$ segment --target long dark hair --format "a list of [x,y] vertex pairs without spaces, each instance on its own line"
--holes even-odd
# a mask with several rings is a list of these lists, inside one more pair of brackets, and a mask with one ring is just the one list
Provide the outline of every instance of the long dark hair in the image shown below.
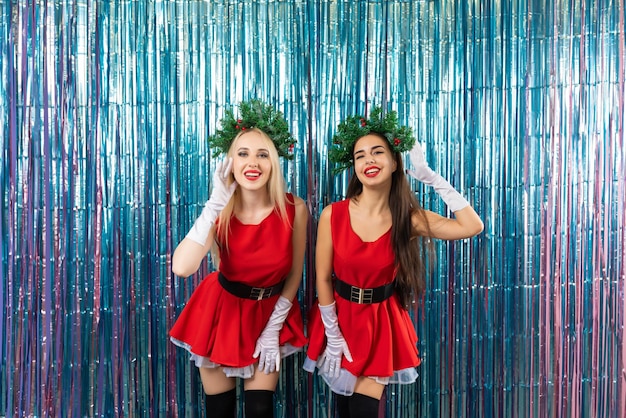
[[[425,261],[426,255],[432,253],[432,242],[420,236],[412,238],[412,215],[417,214],[429,231],[428,223],[424,209],[420,205],[410,187],[405,175],[403,162],[400,153],[392,152],[385,139],[386,146],[393,154],[397,167],[392,176],[391,188],[389,196],[389,205],[392,216],[391,239],[395,258],[396,274],[396,291],[402,304],[407,308],[412,304],[414,295],[417,299],[423,295],[425,288]],[[356,174],[353,174],[349,182],[346,198],[351,198],[361,194],[363,186]]]

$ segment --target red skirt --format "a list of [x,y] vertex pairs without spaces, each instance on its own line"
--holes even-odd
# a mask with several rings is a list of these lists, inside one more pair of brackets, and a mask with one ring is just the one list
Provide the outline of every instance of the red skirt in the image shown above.
[[[279,295],[274,296],[260,301],[240,298],[224,290],[217,280],[218,272],[212,272],[202,281],[193,293],[171,330],[170,335],[176,344],[184,347],[192,354],[203,357],[220,366],[239,368],[251,365],[259,360],[252,357],[257,340],[270,318]],[[296,348],[304,347],[306,341],[300,307],[295,299],[279,335],[279,342],[281,346],[289,345]]]
[[[348,301],[342,298],[335,293],[336,306],[339,325],[353,358],[353,363],[343,358],[342,367],[357,377],[365,376],[370,377],[393,377],[395,372],[418,366],[420,362],[417,347],[417,336],[412,322],[408,313],[401,305],[396,294],[381,303],[367,304],[359,304]],[[309,344],[306,357],[316,362],[325,350],[326,338],[317,302],[310,312],[309,325]]]

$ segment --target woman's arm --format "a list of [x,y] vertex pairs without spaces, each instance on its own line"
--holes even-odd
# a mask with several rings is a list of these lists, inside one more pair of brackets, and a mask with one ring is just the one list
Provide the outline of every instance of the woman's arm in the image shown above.
[[331,305],[334,301],[334,297],[332,279],[333,251],[333,247],[330,221],[332,210],[332,206],[327,206],[322,212],[319,219],[318,226],[316,248],[316,286],[319,304],[322,306]]
[[413,234],[435,238],[451,240],[467,238],[479,234],[483,229],[483,224],[479,217],[466,199],[452,187],[450,183],[441,176],[433,171],[427,163],[421,146],[417,140],[409,155],[415,170],[407,170],[407,174],[425,184],[433,187],[436,192],[454,213],[455,219],[446,218],[430,211],[415,211],[412,216]]
[[172,257],[172,272],[176,275],[182,277],[187,277],[195,273],[213,245],[215,232],[215,225],[210,230],[209,234],[204,245],[201,245],[197,242],[187,237],[182,240],[176,248]]
[[478,234],[483,231],[483,223],[477,214],[471,206],[466,206],[465,208],[458,210],[454,213],[455,218],[447,218],[431,211],[425,210],[423,218],[417,211],[412,215],[413,235],[427,236],[433,238],[448,240],[453,240],[469,238]]
[[197,271],[203,259],[207,254],[213,244],[215,232],[215,222],[222,210],[229,202],[237,186],[236,182],[231,180],[233,159],[228,157],[217,164],[212,179],[212,192],[203,209],[184,239],[178,245],[172,257],[172,271],[178,276],[187,277]]
[[281,295],[291,301],[294,299],[298,291],[302,278],[304,260],[306,245],[306,238],[307,226],[309,218],[309,213],[304,201],[300,198],[294,196],[295,210],[295,215],[292,238],[293,244],[292,267],[286,278],[285,286],[282,291]]
[[334,297],[332,280],[333,248],[330,220],[333,206],[327,206],[322,212],[318,225],[316,252],[316,285],[318,296],[319,309],[326,336],[326,348],[322,356],[323,362],[318,367],[330,376],[338,377],[341,372],[341,364],[344,356],[349,363],[353,361],[349,348],[340,329]]

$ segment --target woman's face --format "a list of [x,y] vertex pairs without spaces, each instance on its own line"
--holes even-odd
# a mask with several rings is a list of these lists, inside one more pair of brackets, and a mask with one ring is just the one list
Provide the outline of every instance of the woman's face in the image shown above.
[[265,187],[270,179],[271,175],[272,167],[267,141],[257,132],[251,131],[240,136],[237,140],[232,149],[233,164],[233,174],[236,181],[241,188],[249,190],[258,190]]
[[355,144],[353,153],[355,173],[363,185],[374,185],[391,179],[392,173],[396,171],[397,165],[392,153],[386,140],[377,135],[370,134],[358,139]]

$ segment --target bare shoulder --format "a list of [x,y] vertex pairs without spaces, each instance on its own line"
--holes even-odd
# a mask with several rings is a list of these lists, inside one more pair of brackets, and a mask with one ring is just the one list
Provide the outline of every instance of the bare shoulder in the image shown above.
[[319,221],[329,222],[332,212],[332,204],[327,206],[322,210],[322,211],[320,215]]
[[328,204],[322,211],[319,218],[317,225],[317,248],[319,249],[332,247],[331,217],[332,211],[332,206]]
[[294,206],[298,207],[302,206],[306,206],[305,203],[305,201],[301,198],[297,196],[293,195],[292,196]]
[[307,209],[306,203],[302,198],[295,196],[293,196],[293,203],[296,211],[296,215],[301,216],[308,216],[308,207]]

